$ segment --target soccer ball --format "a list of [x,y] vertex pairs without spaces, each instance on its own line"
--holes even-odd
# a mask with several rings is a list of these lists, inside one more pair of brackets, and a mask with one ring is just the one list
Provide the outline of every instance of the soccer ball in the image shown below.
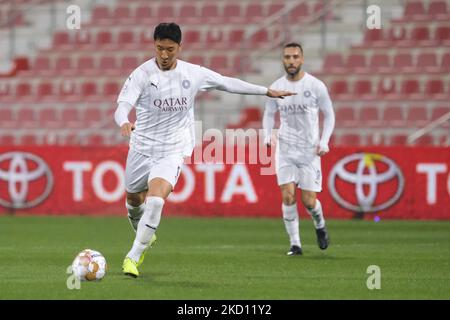
[[107,271],[107,265],[105,257],[99,252],[91,249],[85,249],[78,254],[75,258],[72,264],[72,272],[79,280],[84,281],[88,281],[101,280],[105,275]]

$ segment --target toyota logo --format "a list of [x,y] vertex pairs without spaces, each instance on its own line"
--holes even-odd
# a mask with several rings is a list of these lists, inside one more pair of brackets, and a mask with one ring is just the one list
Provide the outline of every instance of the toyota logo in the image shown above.
[[47,198],[53,187],[53,176],[50,169],[44,160],[34,154],[23,152],[9,152],[0,155],[0,205],[5,207],[18,209],[29,208],[37,205]]
[[383,155],[371,153],[357,153],[346,157],[337,162],[330,173],[328,184],[332,197],[343,207],[356,212],[375,212],[383,210],[393,205],[400,197],[404,188],[404,179],[401,170],[395,162]]

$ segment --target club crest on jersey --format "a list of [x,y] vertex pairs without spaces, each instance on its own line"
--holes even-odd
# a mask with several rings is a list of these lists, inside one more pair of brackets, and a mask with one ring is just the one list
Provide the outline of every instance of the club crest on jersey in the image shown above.
[[304,91],[304,97],[308,98],[309,97],[311,96],[311,92],[309,90],[305,90],[307,91]]
[[189,89],[191,85],[190,81],[185,79],[186,80],[183,80],[181,84],[184,89]]

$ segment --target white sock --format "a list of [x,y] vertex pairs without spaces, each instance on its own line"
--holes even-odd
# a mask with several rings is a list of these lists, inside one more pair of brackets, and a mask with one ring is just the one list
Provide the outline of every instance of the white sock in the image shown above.
[[297,209],[297,205],[296,203],[290,206],[283,204],[282,205],[283,220],[288,234],[290,239],[291,246],[294,245],[301,247],[301,244],[299,230],[299,217]]
[[316,204],[314,208],[310,210],[311,209],[307,209],[307,211],[310,215],[313,221],[314,225],[316,229],[320,229],[324,227],[325,225],[325,220],[323,216],[323,213],[321,204],[319,200],[317,198],[316,200]]
[[144,213],[138,224],[136,233],[136,237],[134,241],[131,249],[127,256],[135,261],[139,261],[141,255],[148,245],[160,222],[161,214],[164,203],[164,199],[157,197],[152,196],[147,198],[145,204]]
[[136,232],[138,225],[139,222],[144,212],[145,206],[145,202],[140,205],[141,206],[135,207],[131,205],[126,201],[126,206],[128,213],[128,219],[134,231]]

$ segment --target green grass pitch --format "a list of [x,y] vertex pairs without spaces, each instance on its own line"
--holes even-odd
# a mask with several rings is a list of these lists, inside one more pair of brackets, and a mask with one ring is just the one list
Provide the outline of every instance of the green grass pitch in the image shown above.
[[[133,241],[134,234],[125,217],[62,217],[0,216],[0,299],[157,299],[161,300],[212,299],[262,299],[285,300],[312,299],[450,299],[450,222],[424,221],[357,221],[331,220],[327,222],[331,240],[331,246],[323,252],[318,248],[311,220],[301,219],[301,232],[304,256],[287,257],[285,253],[289,246],[282,219],[163,217],[158,232],[158,241],[148,254],[140,270],[141,276],[135,280],[121,274],[121,264]],[[110,271],[101,282],[82,282],[80,290],[68,290],[66,270],[77,253],[85,248],[95,249],[105,254]],[[366,283],[368,278],[367,267],[375,264],[381,269],[381,289],[368,290]]]

